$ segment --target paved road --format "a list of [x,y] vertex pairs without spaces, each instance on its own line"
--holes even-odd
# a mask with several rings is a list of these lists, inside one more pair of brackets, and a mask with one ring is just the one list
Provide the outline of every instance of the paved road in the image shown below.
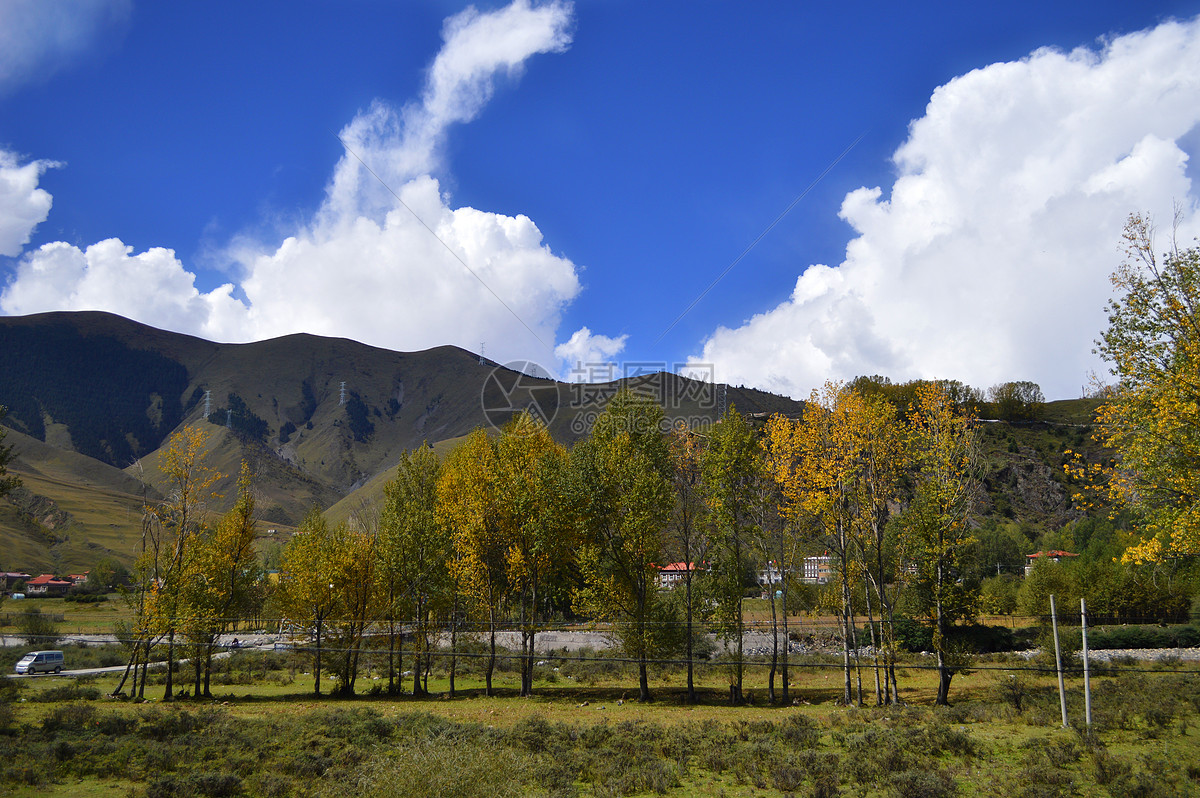
[[[37,678],[54,675],[72,677],[98,675],[123,672],[127,666],[123,665],[92,668],[63,670],[58,674],[49,673],[23,674],[12,673],[7,675],[11,678],[18,679]],[[273,643],[259,646],[244,646],[235,650],[227,649],[214,654],[214,659],[227,658],[241,650],[262,650],[269,651],[274,649]],[[166,661],[150,663],[149,668],[156,669],[166,666]],[[186,659],[176,660],[177,666],[181,667],[187,664],[190,660]]]

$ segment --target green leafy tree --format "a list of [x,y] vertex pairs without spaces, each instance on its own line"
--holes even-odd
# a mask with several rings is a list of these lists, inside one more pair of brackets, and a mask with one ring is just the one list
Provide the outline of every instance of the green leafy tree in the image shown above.
[[697,701],[694,679],[696,616],[695,576],[697,568],[706,560],[707,539],[704,533],[705,504],[703,496],[702,466],[703,460],[702,438],[692,430],[674,427],[670,438],[669,447],[673,470],[673,484],[675,491],[675,504],[670,526],[671,544],[685,566],[683,581],[683,608],[685,620],[685,650],[687,673],[687,693],[689,704]]
[[388,624],[389,650],[388,685],[389,693],[402,688],[396,684],[394,661],[398,633],[397,620],[412,619],[415,646],[414,695],[424,692],[419,674],[427,670],[431,651],[432,613],[452,599],[453,587],[448,564],[452,547],[448,528],[437,519],[437,486],[441,471],[440,460],[429,446],[423,445],[403,454],[394,478],[386,485],[378,543],[379,565],[377,571],[381,605]]
[[1005,382],[992,387],[988,393],[988,399],[992,404],[997,418],[1009,421],[1030,421],[1040,418],[1044,410],[1045,397],[1039,385],[1028,381]]
[[583,586],[576,591],[573,602],[577,611],[611,624],[625,656],[638,660],[640,701],[649,701],[648,661],[669,644],[667,635],[673,627],[668,606],[657,589],[658,565],[662,560],[662,536],[671,516],[674,499],[671,483],[672,466],[663,430],[663,410],[654,400],[625,390],[616,394],[596,421],[589,437],[576,444],[571,453],[581,516],[581,542],[578,554]]
[[761,553],[764,470],[760,448],[748,421],[732,407],[724,418],[711,428],[709,441],[703,457],[703,471],[710,532],[709,555],[711,563],[710,577],[715,605],[713,616],[718,633],[728,646],[733,646],[729,691],[731,703],[741,704],[744,670],[743,642],[745,629],[743,605],[747,572],[753,569]]
[[21,634],[26,640],[27,644],[44,647],[53,645],[58,640],[58,624],[51,615],[42,613],[39,607],[29,607],[17,616],[17,626]]

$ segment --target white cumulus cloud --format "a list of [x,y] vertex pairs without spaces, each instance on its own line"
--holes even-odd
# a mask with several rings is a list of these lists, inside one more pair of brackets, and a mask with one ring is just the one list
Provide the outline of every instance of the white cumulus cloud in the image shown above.
[[894,379],[955,378],[983,388],[1006,380],[1035,379],[1050,398],[1077,397],[1090,372],[1104,369],[1091,350],[1104,325],[1109,275],[1120,259],[1119,236],[1127,214],[1149,211],[1169,233],[1174,203],[1183,204],[1182,242],[1197,234],[1197,202],[1187,170],[1186,142],[1200,123],[1200,20],[1191,20],[1110,39],[1098,49],[1039,50],[1018,62],[993,64],[954,79],[934,91],[924,115],[911,123],[907,139],[892,156],[898,175],[886,196],[880,188],[860,188],[846,195],[839,214],[856,231],[839,266],[811,265],[800,274],[790,299],[734,328],[719,327],[705,342],[696,362],[714,362],[721,381],[744,382],[800,398],[828,378],[849,379],[861,374],[884,374]]
[[611,337],[593,333],[588,327],[584,326],[578,330],[565,342],[556,347],[555,353],[559,359],[566,363],[566,379],[579,382],[606,381],[620,376],[615,370],[613,359],[624,349],[628,336]]
[[15,256],[20,253],[36,226],[47,218],[52,204],[52,196],[38,185],[41,174],[48,168],[57,167],[58,163],[42,160],[21,164],[17,156],[0,148],[0,256]]
[[116,238],[85,248],[54,242],[25,255],[0,299],[0,310],[10,314],[82,308],[109,310],[161,327],[224,341],[257,340],[301,331],[348,337],[382,347],[411,350],[449,343],[475,349],[485,341],[489,358],[550,361],[562,310],[581,290],[573,262],[550,251],[535,223],[524,215],[508,216],[448,204],[433,174],[440,168],[439,152],[449,126],[475,118],[488,100],[498,77],[515,75],[532,55],[563,50],[570,44],[571,5],[559,1],[535,5],[519,0],[488,14],[469,9],[446,21],[443,46],[431,65],[420,100],[397,111],[379,100],[355,117],[341,133],[348,151],[335,167],[320,209],[279,244],[239,237],[226,250],[231,260],[242,268],[239,281],[205,293],[196,290],[194,275],[169,250],[156,248],[137,255]]

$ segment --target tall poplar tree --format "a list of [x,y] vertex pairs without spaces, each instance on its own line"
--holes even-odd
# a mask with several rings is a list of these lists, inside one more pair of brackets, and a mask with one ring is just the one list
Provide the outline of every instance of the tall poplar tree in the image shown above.
[[975,618],[979,588],[969,580],[967,554],[973,540],[969,523],[975,495],[976,444],[972,416],[957,408],[942,383],[929,383],[919,387],[909,420],[913,447],[919,465],[913,500],[901,518],[900,553],[905,563],[905,580],[915,593],[927,625],[932,629],[939,679],[936,704],[947,705],[951,679],[960,667],[962,654],[951,639],[952,627],[958,622]]
[[754,569],[761,547],[762,488],[765,475],[760,448],[748,421],[732,407],[724,418],[712,426],[703,459],[703,472],[710,533],[709,555],[711,564],[710,581],[714,588],[716,629],[727,646],[733,644],[729,692],[731,704],[742,704],[744,667],[743,644],[745,630],[743,604],[747,574]]
[[672,465],[664,433],[663,410],[653,399],[624,390],[615,395],[597,419],[589,437],[576,444],[571,453],[580,510],[581,540],[578,554],[583,586],[575,592],[573,603],[578,612],[612,623],[623,653],[639,663],[639,701],[649,701],[648,662],[661,650],[671,631],[673,621],[658,589],[658,566],[662,560],[662,538],[671,515],[674,500],[671,482]]
[[384,486],[385,497],[379,526],[377,579],[379,583],[379,602],[388,625],[388,691],[403,689],[396,681],[397,622],[412,619],[415,645],[414,694],[423,693],[420,674],[428,668],[430,655],[431,613],[449,603],[454,589],[448,567],[452,546],[448,528],[437,518],[437,487],[441,472],[441,462],[430,447],[424,445],[403,454],[393,479]]
[[542,619],[546,583],[570,556],[574,521],[571,510],[567,476],[567,450],[552,439],[545,425],[529,413],[523,411],[505,425],[497,442],[497,489],[500,499],[503,536],[507,544],[506,574],[519,606],[519,621],[522,634],[521,679],[520,695],[532,695],[536,631]]
[[677,427],[672,430],[669,446],[673,469],[673,483],[675,491],[675,503],[670,527],[672,543],[677,549],[685,568],[683,580],[685,624],[685,650],[687,673],[687,697],[690,704],[697,701],[694,680],[695,601],[694,580],[697,569],[706,560],[707,542],[704,530],[705,505],[703,494],[702,469],[703,456],[700,436],[691,430]]
[[437,487],[439,520],[449,529],[454,553],[451,569],[459,589],[475,615],[486,619],[489,636],[489,655],[485,673],[486,695],[493,695],[492,681],[496,660],[496,634],[511,592],[508,570],[509,542],[506,537],[499,483],[497,444],[487,433],[478,428],[450,453],[443,465]]

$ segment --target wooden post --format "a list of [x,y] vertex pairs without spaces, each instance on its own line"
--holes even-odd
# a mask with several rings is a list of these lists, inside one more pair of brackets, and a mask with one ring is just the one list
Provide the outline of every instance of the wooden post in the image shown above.
[[1081,598],[1081,623],[1082,653],[1085,696],[1085,726],[1090,729],[1092,722],[1090,691],[1090,678],[1088,648],[1086,599]]
[[1065,729],[1069,726],[1065,696],[1064,676],[1056,617],[1055,598],[1051,593],[1050,598],[1050,607],[1056,659],[1056,663],[1062,720],[1062,725]]

